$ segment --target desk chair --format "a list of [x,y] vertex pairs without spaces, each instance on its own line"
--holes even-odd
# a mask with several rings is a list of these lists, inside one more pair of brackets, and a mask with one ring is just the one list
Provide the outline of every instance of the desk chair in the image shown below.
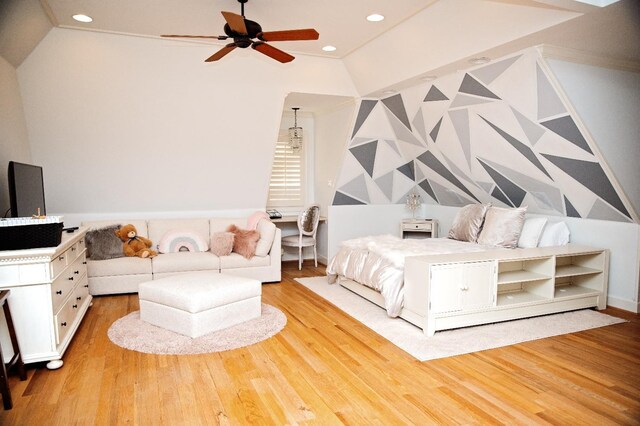
[[317,268],[317,260],[316,237],[320,216],[320,208],[318,204],[311,204],[299,213],[297,222],[299,234],[285,237],[282,238],[282,246],[294,247],[298,247],[299,265],[299,270],[301,270],[303,261],[303,255],[302,251],[303,247],[313,247],[315,265]]

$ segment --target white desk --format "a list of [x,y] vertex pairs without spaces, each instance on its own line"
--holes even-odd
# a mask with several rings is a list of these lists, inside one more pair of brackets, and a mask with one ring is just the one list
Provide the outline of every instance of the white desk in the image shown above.
[[[282,218],[276,219],[271,219],[272,222],[276,224],[283,223],[294,223],[294,225],[297,221],[298,217],[297,215],[290,215],[292,216],[286,215],[288,216],[283,216]],[[326,222],[326,217],[322,216],[320,216],[319,222],[322,223],[322,222]]]

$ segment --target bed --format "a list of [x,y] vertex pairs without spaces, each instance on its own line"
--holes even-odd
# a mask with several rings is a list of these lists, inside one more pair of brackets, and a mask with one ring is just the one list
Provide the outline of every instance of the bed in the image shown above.
[[[427,316],[452,316],[432,311],[431,301],[439,297],[431,290],[417,287],[432,286],[430,272],[422,271],[415,272],[415,259],[426,259],[423,265],[431,266],[431,259],[437,259],[438,264],[481,259],[485,264],[483,291],[489,298],[479,314],[465,315],[469,320],[452,319],[448,322],[442,320],[442,329],[454,326],[483,323],[488,318],[501,320],[590,306],[602,307],[606,298],[607,254],[597,255],[603,251],[582,247],[569,247],[569,230],[563,222],[548,223],[546,218],[524,218],[526,208],[510,209],[496,208],[489,205],[476,204],[463,207],[455,218],[448,238],[404,239],[390,235],[363,237],[344,241],[326,267],[330,285],[336,282],[386,310],[388,317],[400,317],[424,329],[426,333],[433,334],[435,328],[426,329]],[[595,285],[582,279],[561,279],[554,270],[558,262],[577,262],[578,254],[593,264],[592,257],[597,256],[601,265],[591,270],[599,284]],[[554,295],[555,287],[563,284],[572,285],[572,291],[578,291],[581,301],[567,299],[561,302],[560,297]],[[498,276],[504,273],[505,278],[514,269],[535,276],[517,283],[505,285]],[[517,312],[499,304],[510,303],[519,293],[527,297],[526,308]],[[405,288],[405,263],[411,262],[415,279],[411,279],[411,287]],[[454,279],[445,279],[445,286],[437,285],[444,292],[452,293],[447,287],[459,288]],[[540,268],[539,263],[544,264],[543,278],[532,269]],[[412,293],[407,305],[404,301],[406,290]],[[423,305],[415,310],[416,299]],[[476,283],[476,277],[470,277],[470,283]],[[486,314],[491,310],[500,312]],[[543,302],[550,306],[542,307]]]

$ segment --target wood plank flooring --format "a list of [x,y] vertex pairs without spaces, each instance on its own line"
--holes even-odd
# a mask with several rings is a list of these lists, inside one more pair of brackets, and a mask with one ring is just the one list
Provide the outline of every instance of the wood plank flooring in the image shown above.
[[573,425],[640,424],[640,316],[611,308],[605,312],[627,319],[627,323],[466,355],[425,362],[418,361],[293,280],[297,277],[322,275],[324,267],[314,268],[308,260],[302,271],[297,271],[297,262],[284,263],[282,283],[263,285],[263,301],[281,309],[289,320],[284,330],[269,340],[244,348],[220,353],[186,356],[149,355],[126,350],[112,344],[106,334],[111,323],[138,307],[137,295],[97,297],[64,357],[64,367],[51,372],[41,364],[28,366],[28,380],[22,383],[14,373],[10,377],[14,409],[0,412],[1,425],[169,424],[173,425],[242,424],[557,424]]

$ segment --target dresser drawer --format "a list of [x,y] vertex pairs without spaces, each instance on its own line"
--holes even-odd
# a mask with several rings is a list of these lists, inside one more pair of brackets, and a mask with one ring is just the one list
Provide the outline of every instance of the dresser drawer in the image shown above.
[[433,227],[433,226],[432,222],[427,222],[423,223],[403,223],[402,226],[403,230],[410,230],[427,231],[431,231]]
[[73,264],[66,268],[63,272],[52,284],[51,289],[51,293],[53,305],[53,312],[56,312],[61,305],[66,299],[76,286],[82,279],[86,279],[85,253],[83,252],[73,263]]
[[54,317],[55,323],[56,340],[56,344],[59,345],[63,341],[65,337],[71,329],[72,324],[76,313],[72,307],[73,300],[70,298],[57,313]]
[[67,250],[52,260],[51,263],[52,278],[56,277],[64,270],[67,265],[67,259],[69,250]]
[[71,297],[72,304],[72,308],[75,312],[79,311],[82,306],[86,303],[89,295],[88,286],[88,279],[85,275],[78,284],[76,288],[75,288]]

